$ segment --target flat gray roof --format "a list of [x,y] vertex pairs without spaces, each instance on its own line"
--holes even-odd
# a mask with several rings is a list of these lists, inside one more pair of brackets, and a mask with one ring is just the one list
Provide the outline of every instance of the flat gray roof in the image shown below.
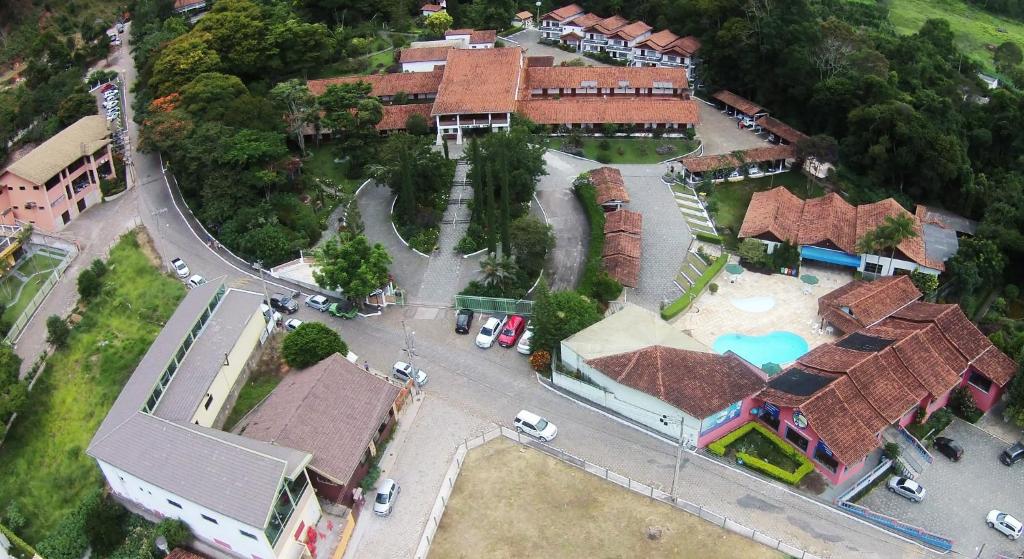
[[924,223],[922,229],[926,255],[929,259],[944,262],[953,256],[958,251],[958,239],[956,231],[949,229],[930,223]]

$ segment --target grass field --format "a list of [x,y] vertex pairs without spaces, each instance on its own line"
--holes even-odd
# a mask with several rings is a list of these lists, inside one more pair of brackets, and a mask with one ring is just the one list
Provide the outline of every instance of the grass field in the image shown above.
[[[0,280],[0,300],[7,306],[1,318],[10,325],[18,318],[38,292],[40,288],[50,276],[47,272],[54,269],[61,261],[57,258],[41,254],[34,254],[19,264],[18,271],[29,278],[27,282],[23,282],[16,277],[9,275]],[[13,299],[17,295],[17,299]]]
[[[768,190],[776,186],[785,186],[801,198],[817,197],[825,193],[820,186],[810,181],[800,171],[789,171],[791,172],[737,182],[725,182],[711,186],[708,205],[719,231],[726,240],[726,245],[734,248],[736,244],[736,237],[754,192]],[[699,184],[696,188],[699,193],[702,188]]]
[[[429,552],[432,559],[447,559],[473,557],[646,558],[782,558],[782,554],[665,504],[634,493],[534,450],[525,448],[500,438],[469,452]],[[660,538],[649,538],[649,529],[660,530]]]
[[93,434],[125,382],[185,293],[181,283],[161,274],[140,248],[133,235],[122,239],[112,250],[103,292],[83,313],[81,321],[73,328],[68,346],[52,355],[30,395],[24,412],[18,417],[0,451],[0,503],[16,502],[28,522],[21,534],[30,544],[37,544],[55,525],[101,478],[99,468],[84,452]]
[[[584,158],[595,160],[602,154],[608,157],[607,163],[618,164],[647,164],[656,163],[688,153],[697,147],[697,142],[685,139],[673,138],[656,139],[652,138],[612,138],[607,140],[610,145],[610,149],[601,151],[600,146],[602,139],[586,137],[583,141]],[[549,138],[548,148],[559,150],[565,140],[560,137]],[[662,155],[655,152],[656,148],[665,145],[672,145],[677,149],[670,154]]]
[[329,179],[341,188],[352,194],[364,180],[361,179],[351,179],[346,176],[348,162],[337,163],[333,160],[338,156],[330,144],[321,144],[321,146],[307,146],[308,151],[313,155],[309,158],[303,161],[303,172],[309,176]]
[[253,369],[247,382],[241,389],[233,407],[224,424],[225,429],[230,430],[248,413],[276,388],[283,378],[282,367],[282,361],[280,357],[280,338],[272,338],[269,346],[265,348],[260,360]]

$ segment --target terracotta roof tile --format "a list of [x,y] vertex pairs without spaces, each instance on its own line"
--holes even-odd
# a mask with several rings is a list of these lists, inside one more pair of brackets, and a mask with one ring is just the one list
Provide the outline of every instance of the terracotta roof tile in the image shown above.
[[666,49],[669,45],[678,40],[679,36],[666,29],[652,34],[636,46],[643,47],[655,50],[660,52],[662,49]]
[[769,116],[764,116],[756,120],[756,123],[766,130],[790,143],[796,143],[808,137],[807,135],[776,119]]
[[577,124],[581,123],[600,124],[607,123],[616,124],[654,123],[661,124],[694,124],[699,123],[698,109],[694,101],[681,99],[637,98],[611,97],[607,98],[578,98],[536,99],[519,102],[518,111],[534,122],[540,124]]
[[805,201],[803,213],[801,218],[798,239],[800,245],[821,245],[831,248],[835,248],[850,253],[855,253],[856,235],[855,223],[856,219],[856,209],[835,193],[830,193],[824,196]]
[[887,216],[896,216],[901,215],[910,217],[914,224],[915,237],[905,239],[897,246],[897,250],[905,255],[911,260],[921,265],[940,270],[944,270],[944,263],[928,259],[925,248],[923,230],[919,219],[904,208],[892,198],[889,198],[875,203],[862,205],[857,207],[857,219],[856,223],[857,239],[861,238],[867,233],[882,224]]
[[834,291],[824,295],[819,300],[819,310],[823,304],[841,314],[846,314],[841,308],[849,308],[853,319],[863,328],[883,319],[920,298],[921,294],[908,276],[890,276],[869,282],[863,281],[852,282]]
[[[852,393],[846,390],[841,390],[835,385],[848,383],[851,388],[853,382],[841,377],[800,405],[800,409],[808,420],[809,424],[841,462],[848,464],[855,463],[877,447],[877,431],[864,424],[861,415],[871,418],[877,416],[871,409],[865,410],[864,401],[851,394],[857,394],[854,387]],[[852,396],[852,402],[847,402],[843,395]]]
[[566,25],[568,25],[580,27],[585,29],[601,21],[603,18],[593,13],[587,13],[574,19]]
[[958,384],[960,380],[959,371],[952,370],[934,349],[923,334],[918,332],[891,346],[901,361],[913,377],[935,398],[939,397]]
[[766,112],[764,108],[728,90],[721,90],[712,95],[712,97],[741,112],[750,116],[760,113]]
[[[677,159],[688,170],[694,172],[703,172],[713,170],[739,167],[740,163],[733,154],[722,154],[718,155],[690,156]],[[796,156],[792,146],[774,145],[765,147],[761,147],[740,151],[746,163],[757,163],[773,161],[781,159],[792,159]]]
[[669,46],[670,49],[682,51],[685,55],[693,55],[702,47],[701,42],[695,37],[691,35],[680,38]]
[[992,342],[965,316],[958,304],[945,305],[944,311],[937,316],[934,322],[942,332],[964,357],[969,361],[974,359],[993,346]]
[[846,375],[830,385],[843,400],[847,407],[853,412],[860,422],[872,432],[876,434],[890,424],[870,403],[861,391],[857,388],[856,384],[850,376]]
[[383,106],[383,115],[381,120],[376,126],[377,131],[405,130],[407,121],[410,116],[414,114],[419,114],[425,117],[427,123],[430,128],[435,128],[435,122],[430,115],[433,104],[425,104],[389,105]]
[[640,259],[622,255],[615,255],[602,258],[602,267],[609,275],[623,285],[629,287],[636,288],[638,284],[640,265]]
[[640,235],[642,229],[643,217],[641,213],[623,209],[605,213],[605,218],[604,233],[607,234],[617,232],[622,232],[636,235]]
[[460,28],[458,29],[450,29],[445,32],[445,37],[457,36],[464,35],[469,35],[475,31],[471,28]]
[[515,112],[516,96],[522,71],[522,50],[518,48],[494,48],[490,49],[456,49],[449,52],[434,107],[433,115]]
[[628,20],[618,15],[614,15],[604,19],[586,28],[587,30],[606,35],[610,35],[614,32],[628,25]]
[[514,15],[516,18],[521,20],[533,18],[533,15],[531,12],[523,10]]
[[183,548],[175,548],[167,555],[165,559],[206,559],[206,556],[197,553]]
[[525,73],[524,88],[528,90],[562,88],[566,89],[581,88],[583,83],[587,82],[589,87],[616,89],[622,86],[622,82],[629,82],[623,87],[652,89],[657,84],[672,84],[673,89],[688,89],[687,74],[685,68],[627,67],[560,67],[532,68]]
[[837,309],[827,308],[823,310],[819,310],[819,314],[825,322],[830,324],[841,333],[848,333],[856,331],[864,327],[851,316]]
[[639,258],[641,253],[641,241],[640,237],[626,233],[611,233],[606,235],[603,250],[602,257],[608,257],[616,255],[624,255],[633,258]]
[[492,44],[496,42],[497,34],[496,30],[474,30],[470,35],[469,44]]
[[419,48],[410,48],[402,49],[399,56],[399,63],[405,63],[422,62],[433,61],[444,62],[451,47],[423,47]]
[[444,11],[444,9],[441,5],[433,4],[427,3],[429,4],[425,4],[421,7],[421,11],[432,12],[437,12]]
[[920,401],[905,386],[903,381],[895,375],[890,367],[899,362],[894,352],[887,351],[874,354],[851,369],[848,374],[866,401],[890,424],[896,422]]
[[[552,67],[554,64],[554,56],[530,56],[526,58],[526,67],[531,68]],[[528,70],[527,75],[530,74]]]
[[414,72],[335,77],[308,81],[307,86],[311,93],[318,96],[324,93],[328,86],[362,82],[370,84],[372,88],[371,94],[378,97],[392,96],[399,92],[403,92],[407,94],[419,94],[436,93],[439,89],[442,79],[443,69],[436,69],[432,72]]
[[1006,386],[1018,371],[1019,367],[1016,362],[993,345],[974,360],[971,365],[988,378],[1000,386]]
[[588,364],[618,382],[656,397],[684,411],[691,416],[702,419],[724,409],[733,403],[758,393],[765,385],[764,379],[750,366],[734,355],[722,355],[657,346],[651,346],[636,351],[588,360]]
[[803,201],[783,186],[766,191],[754,193],[740,229],[739,238],[758,237],[769,233],[775,240],[795,242],[803,206]]
[[797,359],[801,367],[805,366],[833,373],[846,373],[874,354],[841,347],[833,343],[820,345]]
[[629,203],[629,197],[621,173],[618,169],[610,167],[600,167],[589,172],[588,175],[591,183],[595,186],[597,203],[603,205],[610,202],[616,202]]
[[637,21],[616,30],[612,35],[629,41],[633,40],[642,35],[651,31],[652,30],[651,26],[642,21]]
[[583,8],[575,4],[570,4],[547,13],[542,16],[542,19],[552,19],[557,21],[561,21],[572,16],[583,12]]

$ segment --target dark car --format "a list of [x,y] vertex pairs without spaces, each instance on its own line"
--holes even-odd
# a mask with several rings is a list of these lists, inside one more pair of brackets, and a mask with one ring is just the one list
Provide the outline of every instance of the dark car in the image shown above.
[[963,447],[953,440],[945,437],[935,437],[933,445],[935,449],[952,461],[959,461],[963,454]]
[[1007,466],[1011,466],[1015,463],[1024,459],[1024,443],[1018,441],[1001,453],[999,458],[1002,463]]
[[280,312],[292,314],[298,311],[298,304],[291,298],[285,295],[278,293],[272,295],[269,303],[272,308]]
[[456,314],[455,332],[459,334],[468,334],[472,325],[474,314],[472,310],[468,309],[460,309]]

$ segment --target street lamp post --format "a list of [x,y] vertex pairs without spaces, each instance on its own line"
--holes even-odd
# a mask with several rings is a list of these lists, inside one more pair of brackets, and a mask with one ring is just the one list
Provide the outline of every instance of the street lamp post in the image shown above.
[[402,320],[403,331],[405,344],[403,351],[407,354],[410,371],[412,378],[412,392],[414,396],[418,393],[416,382],[416,372],[417,372],[414,361],[416,355],[415,348],[415,331],[410,331],[407,329],[405,320]]
[[675,464],[674,467],[673,477],[670,493],[675,499],[675,489],[678,482],[679,472],[684,444],[684,427],[685,423],[683,417],[676,419],[671,418],[667,415],[663,415],[659,418],[659,422],[666,426],[671,425],[678,421],[680,427]]
[[[255,268],[259,271],[259,275],[260,279],[262,285],[265,298],[265,302],[269,307],[270,303],[270,300],[264,275],[263,263],[262,260],[258,260],[253,263]],[[271,318],[273,318],[273,309],[271,309]]]

